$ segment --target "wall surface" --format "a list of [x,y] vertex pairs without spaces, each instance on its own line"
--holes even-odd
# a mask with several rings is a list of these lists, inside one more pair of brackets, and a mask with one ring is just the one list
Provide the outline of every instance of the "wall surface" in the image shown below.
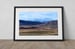
[[74,7],[75,3],[75,0],[0,0],[0,39],[13,39],[13,27],[14,13],[14,6],[64,6],[64,27],[65,31],[64,29],[65,33],[64,31],[65,37],[65,39],[75,39],[75,21],[74,23],[75,19],[75,5]]

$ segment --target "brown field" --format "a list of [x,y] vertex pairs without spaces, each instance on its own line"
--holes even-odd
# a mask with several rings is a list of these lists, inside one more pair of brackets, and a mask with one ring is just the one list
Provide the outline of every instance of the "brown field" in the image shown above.
[[56,29],[20,29],[19,33],[20,31],[20,35],[58,35],[58,30]]

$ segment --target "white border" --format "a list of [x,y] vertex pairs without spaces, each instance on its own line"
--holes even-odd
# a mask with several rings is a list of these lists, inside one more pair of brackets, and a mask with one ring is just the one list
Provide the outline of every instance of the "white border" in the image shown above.
[[[16,18],[15,22],[16,20],[15,25],[16,23],[15,27],[16,25],[15,30],[15,39],[18,40],[51,40],[49,39],[54,40],[62,40],[62,8],[16,8],[16,14],[15,18],[16,16],[15,20]],[[19,17],[18,13],[22,11],[57,11],[58,13],[58,35],[56,36],[57,35],[44,36],[19,36],[19,28],[18,30],[19,26],[19,19],[18,15]]]

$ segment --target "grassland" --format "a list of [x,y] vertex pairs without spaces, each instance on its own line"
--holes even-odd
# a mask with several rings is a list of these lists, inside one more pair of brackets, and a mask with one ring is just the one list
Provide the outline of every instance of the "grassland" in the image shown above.
[[44,30],[32,29],[20,29],[20,35],[58,35],[57,30],[57,29],[48,30]]

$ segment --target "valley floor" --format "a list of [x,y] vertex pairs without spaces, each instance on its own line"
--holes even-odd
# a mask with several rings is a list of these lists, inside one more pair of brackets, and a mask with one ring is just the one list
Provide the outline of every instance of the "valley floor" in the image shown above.
[[49,30],[37,29],[20,29],[20,35],[58,35],[58,33],[57,29],[50,30],[49,28]]

